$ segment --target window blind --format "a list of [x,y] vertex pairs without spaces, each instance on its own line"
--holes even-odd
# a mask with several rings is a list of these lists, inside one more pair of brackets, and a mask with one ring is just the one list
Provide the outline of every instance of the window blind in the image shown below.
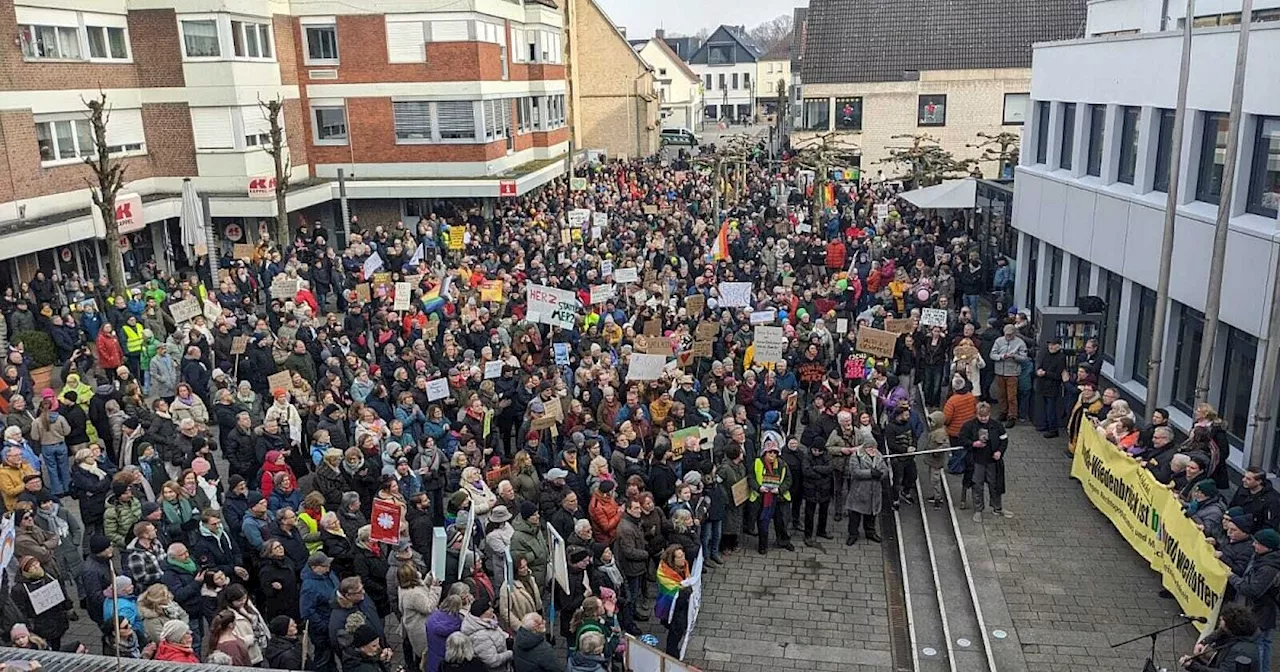
[[108,146],[119,146],[131,144],[141,144],[145,142],[144,135],[144,126],[140,109],[116,109],[111,111],[107,126],[106,139]]
[[472,101],[442,101],[436,103],[438,132],[441,139],[475,139],[475,107]]
[[430,103],[426,101],[399,101],[393,103],[393,111],[396,139],[413,140],[428,140],[432,138],[431,125]]
[[235,147],[234,136],[231,121],[231,108],[221,107],[212,108],[190,108],[194,138],[197,149],[231,149]]
[[424,23],[420,21],[400,22],[387,21],[388,60],[392,63],[403,63],[426,62]]
[[454,20],[452,21],[435,21],[431,22],[431,42],[469,41],[470,37],[468,22],[463,20]]

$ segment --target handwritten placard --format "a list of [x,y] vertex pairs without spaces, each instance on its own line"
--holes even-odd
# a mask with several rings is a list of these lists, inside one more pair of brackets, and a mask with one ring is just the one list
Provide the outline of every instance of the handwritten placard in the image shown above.
[[504,363],[500,360],[485,362],[483,378],[486,380],[495,379],[500,377],[502,372],[503,364]]
[[910,318],[885,318],[885,330],[898,334],[904,334],[914,331],[914,321]]
[[601,285],[594,285],[590,287],[590,304],[602,304],[615,298],[616,294],[616,289],[614,284],[603,284]]
[[273,395],[275,390],[280,389],[288,391],[292,390],[291,372],[287,370],[270,375],[267,380],[268,386]]
[[770,310],[756,311],[752,312],[749,319],[750,325],[755,325],[770,324],[775,320],[776,314],[775,310],[769,309]]
[[746,307],[750,305],[751,299],[752,284],[748,282],[723,282],[719,284],[718,289],[720,296],[719,307]]
[[648,380],[656,380],[660,378],[667,358],[663,355],[639,354],[631,354],[627,376],[628,381],[637,380],[641,381]]
[[699,340],[712,340],[719,334],[720,328],[720,323],[712,321],[704,321],[699,323],[695,329],[695,337]]
[[299,279],[281,275],[275,277],[270,286],[270,298],[275,299],[285,300],[292,299],[296,294],[299,287]]
[[889,331],[863,326],[858,329],[857,340],[857,350],[877,357],[892,358],[894,354],[898,335]]
[[700,294],[694,294],[685,297],[684,304],[689,314],[695,316],[699,316],[704,312],[706,305],[706,299],[704,295]]
[[638,269],[634,267],[617,268],[614,274],[614,278],[617,283],[626,284],[639,282]]
[[174,303],[170,305],[170,312],[173,318],[176,323],[181,323],[189,321],[202,314],[202,307],[196,298],[189,298]]
[[849,320],[846,318],[838,318],[837,320],[836,329],[837,333],[843,334],[848,332],[849,328]]
[[644,205],[643,210],[644,214],[649,215],[653,215],[658,214],[659,209],[657,205]]
[[926,308],[921,311],[920,323],[925,326],[931,326],[946,327],[948,322],[948,314],[946,310],[933,308]]
[[713,343],[708,340],[695,340],[691,350],[694,357],[705,358],[713,358]]
[[753,343],[755,347],[754,354],[755,360],[764,363],[775,363],[782,360],[786,342],[785,333],[783,327],[765,326],[755,326],[755,332]]
[[500,280],[488,280],[480,284],[480,297],[481,301],[490,302],[503,302],[504,283]]
[[428,401],[435,401],[446,398],[449,394],[449,386],[447,378],[442,377],[434,380],[428,381],[426,390]]
[[411,285],[406,282],[397,282],[395,285],[395,296],[393,309],[398,311],[403,310],[408,310],[410,306],[410,301],[412,292]]
[[252,244],[244,243],[233,244],[233,254],[234,258],[242,260],[252,260],[256,253],[256,246]]
[[248,335],[234,336],[229,354],[234,355],[240,355],[246,352],[249,339]]

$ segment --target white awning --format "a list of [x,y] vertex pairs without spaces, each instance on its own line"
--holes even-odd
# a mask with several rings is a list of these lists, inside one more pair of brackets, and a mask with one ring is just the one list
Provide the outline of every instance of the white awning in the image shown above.
[[946,181],[940,184],[902,193],[899,197],[922,209],[973,209],[976,204],[976,181],[973,177]]

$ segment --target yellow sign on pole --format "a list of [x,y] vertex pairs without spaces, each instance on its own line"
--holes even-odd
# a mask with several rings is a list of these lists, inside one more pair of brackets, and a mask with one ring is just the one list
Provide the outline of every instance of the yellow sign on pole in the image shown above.
[[450,228],[449,243],[449,248],[452,250],[461,250],[464,248],[465,240],[465,228],[461,226],[455,226]]

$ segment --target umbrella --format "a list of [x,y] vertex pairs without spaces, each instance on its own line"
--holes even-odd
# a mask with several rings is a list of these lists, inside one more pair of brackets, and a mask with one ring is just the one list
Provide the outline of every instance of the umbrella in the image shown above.
[[976,205],[976,181],[973,177],[946,181],[936,185],[901,193],[899,197],[922,209],[973,209]]
[[208,242],[204,229],[204,214],[202,206],[192,181],[188,178],[183,180],[180,216],[181,239],[190,256],[194,259],[194,249],[198,247],[207,247]]

